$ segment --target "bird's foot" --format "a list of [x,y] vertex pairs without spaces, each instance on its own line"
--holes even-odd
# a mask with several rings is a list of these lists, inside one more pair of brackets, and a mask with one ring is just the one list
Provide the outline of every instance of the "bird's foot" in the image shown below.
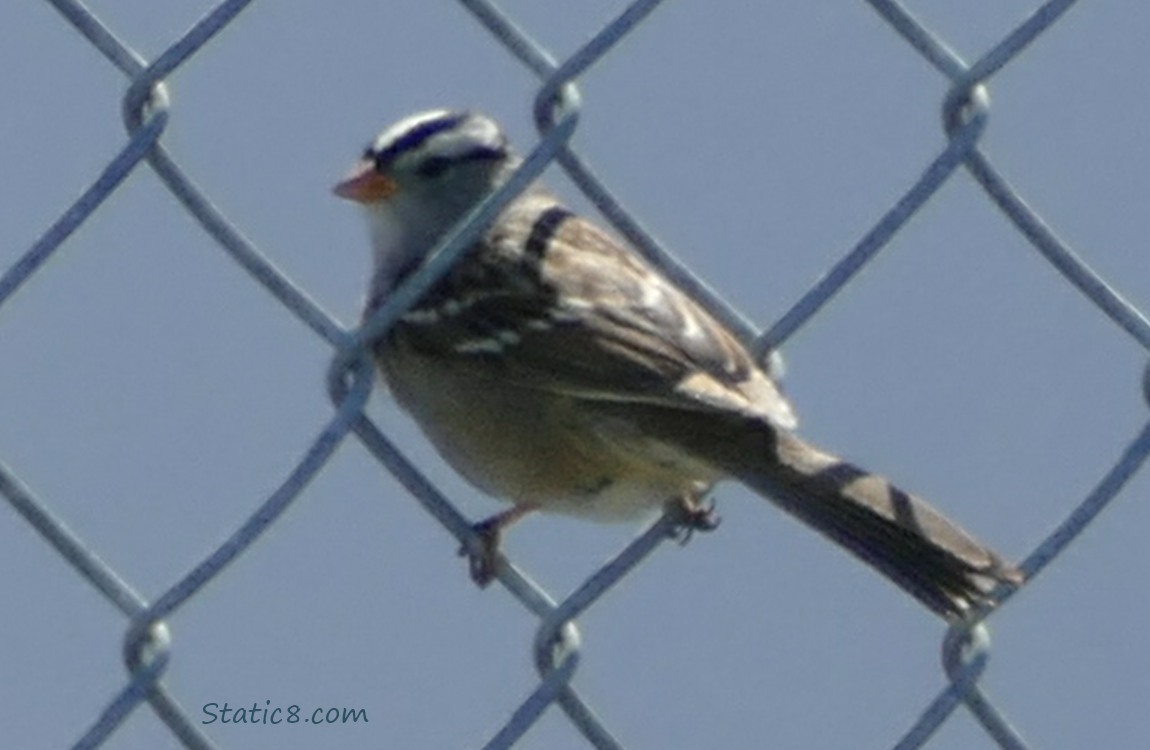
[[673,537],[682,545],[686,544],[691,538],[695,532],[707,532],[715,530],[721,524],[721,518],[717,513],[714,499],[709,497],[705,499],[696,494],[689,494],[680,497],[671,502],[673,512],[677,514],[676,523],[672,532]]
[[531,504],[521,504],[474,524],[471,528],[475,536],[474,542],[466,542],[459,548],[458,555],[468,558],[470,578],[481,588],[485,588],[496,578],[503,558],[500,547],[503,530],[537,508]]

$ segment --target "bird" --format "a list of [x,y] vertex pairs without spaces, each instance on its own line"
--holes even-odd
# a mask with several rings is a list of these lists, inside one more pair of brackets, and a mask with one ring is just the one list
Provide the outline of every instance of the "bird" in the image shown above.
[[[626,521],[676,507],[688,532],[718,525],[706,493],[720,480],[737,480],[869,565],[948,622],[968,620],[994,607],[1000,584],[1009,590],[1025,581],[1022,571],[915,495],[799,437],[793,408],[762,362],[735,333],[653,264],[600,225],[573,212],[537,180],[512,200],[419,299],[370,345],[382,382],[450,466],[475,488],[512,505],[475,526],[486,552],[471,558],[471,577],[484,586],[496,575],[500,534],[516,520],[538,509],[603,521]],[[438,109],[406,116],[377,135],[333,192],[360,205],[366,217],[374,261],[363,315],[368,319],[471,211],[508,180],[523,161],[494,119],[474,110]]]

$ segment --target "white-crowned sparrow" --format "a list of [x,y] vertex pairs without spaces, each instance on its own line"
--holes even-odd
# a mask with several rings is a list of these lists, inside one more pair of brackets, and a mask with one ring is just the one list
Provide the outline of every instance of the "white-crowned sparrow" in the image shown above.
[[[668,502],[682,502],[705,527],[709,514],[696,501],[716,480],[737,479],[869,563],[938,614],[952,619],[994,603],[987,596],[998,582],[1021,583],[1022,573],[922,501],[880,478],[809,445],[792,434],[797,422],[786,399],[741,342],[655,267],[593,223],[571,213],[543,189],[534,185],[510,204],[480,238],[374,346],[379,370],[400,405],[409,412],[448,462],[476,487],[515,506],[481,526],[493,541],[501,528],[531,509],[543,509],[602,519],[632,518]],[[520,162],[495,122],[474,112],[433,111],[410,116],[380,133],[335,192],[366,207],[376,264],[367,303],[367,315],[412,272],[455,224],[506,179]],[[480,581],[491,574],[480,564],[472,569]]]

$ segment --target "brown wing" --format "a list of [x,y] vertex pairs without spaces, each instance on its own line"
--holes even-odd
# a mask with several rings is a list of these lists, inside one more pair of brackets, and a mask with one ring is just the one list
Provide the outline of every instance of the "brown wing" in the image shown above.
[[756,416],[783,428],[794,428],[795,419],[787,401],[736,338],[653,267],[596,226],[570,213],[545,195],[527,195],[511,207],[481,244],[471,250],[393,330],[393,341],[488,376],[510,380],[524,386],[554,390],[587,399],[639,401],[683,409],[718,409]]

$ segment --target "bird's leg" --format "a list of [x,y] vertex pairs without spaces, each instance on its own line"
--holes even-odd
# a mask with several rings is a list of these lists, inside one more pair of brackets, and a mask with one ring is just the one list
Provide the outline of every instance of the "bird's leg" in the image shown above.
[[490,584],[495,578],[500,555],[500,543],[503,530],[538,508],[537,504],[525,503],[516,505],[475,524],[471,527],[478,542],[478,551],[470,544],[464,542],[459,551],[460,556],[468,556],[470,577],[481,589]]
[[716,511],[714,499],[709,497],[704,500],[702,492],[691,492],[678,497],[668,502],[669,511],[676,514],[676,524],[672,533],[675,539],[682,545],[686,544],[696,531],[709,532],[717,528],[721,522],[721,518]]

